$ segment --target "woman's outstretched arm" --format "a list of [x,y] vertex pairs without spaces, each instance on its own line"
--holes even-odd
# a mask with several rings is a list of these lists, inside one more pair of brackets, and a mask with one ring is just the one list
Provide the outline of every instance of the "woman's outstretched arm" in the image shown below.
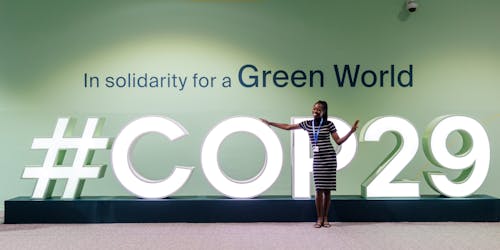
[[273,126],[281,129],[288,130],[298,129],[300,128],[299,124],[289,124],[279,123],[271,122],[265,119],[261,119],[263,118],[259,119],[266,124],[270,126]]
[[337,145],[340,145],[346,141],[351,135],[352,134],[356,131],[358,126],[359,120],[356,120],[351,129],[344,137],[340,138],[336,132],[332,133],[332,136]]

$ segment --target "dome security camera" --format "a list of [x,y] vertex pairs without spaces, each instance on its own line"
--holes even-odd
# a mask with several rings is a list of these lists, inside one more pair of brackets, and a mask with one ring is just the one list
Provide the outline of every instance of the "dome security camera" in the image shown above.
[[406,7],[408,11],[412,13],[416,11],[418,6],[418,5],[415,0],[407,0]]

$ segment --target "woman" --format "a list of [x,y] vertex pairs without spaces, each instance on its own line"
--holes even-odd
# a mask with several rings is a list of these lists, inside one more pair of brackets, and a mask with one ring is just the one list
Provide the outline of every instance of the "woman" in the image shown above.
[[334,125],[331,121],[328,121],[327,104],[325,101],[319,101],[314,104],[312,111],[313,120],[304,121],[298,124],[287,124],[271,122],[264,119],[260,119],[268,125],[287,130],[297,129],[302,128],[308,132],[313,153],[313,174],[316,191],[316,196],[315,200],[317,215],[317,220],[313,227],[319,228],[331,226],[328,220],[328,213],[331,202],[331,190],[336,191],[336,170],[337,168],[336,153],[330,141],[330,135],[339,146],[344,142],[356,131],[359,120],[355,122],[351,129],[344,137],[340,138]]

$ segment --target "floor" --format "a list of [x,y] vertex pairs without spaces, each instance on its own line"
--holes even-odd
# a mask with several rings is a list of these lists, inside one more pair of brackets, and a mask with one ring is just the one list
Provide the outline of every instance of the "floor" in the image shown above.
[[334,223],[331,228],[314,228],[312,222],[292,223],[146,223],[124,224],[3,224],[3,212],[0,212],[0,242],[2,249],[150,249],[441,249],[500,249],[500,222],[484,223],[473,222],[469,223],[448,222],[432,223],[408,223],[404,222],[394,223]]

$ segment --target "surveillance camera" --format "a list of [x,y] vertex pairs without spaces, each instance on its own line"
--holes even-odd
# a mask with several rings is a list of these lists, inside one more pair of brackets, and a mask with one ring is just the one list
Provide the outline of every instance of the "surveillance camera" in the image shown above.
[[418,5],[415,0],[407,0],[407,2],[406,7],[409,12],[415,12],[417,9]]

